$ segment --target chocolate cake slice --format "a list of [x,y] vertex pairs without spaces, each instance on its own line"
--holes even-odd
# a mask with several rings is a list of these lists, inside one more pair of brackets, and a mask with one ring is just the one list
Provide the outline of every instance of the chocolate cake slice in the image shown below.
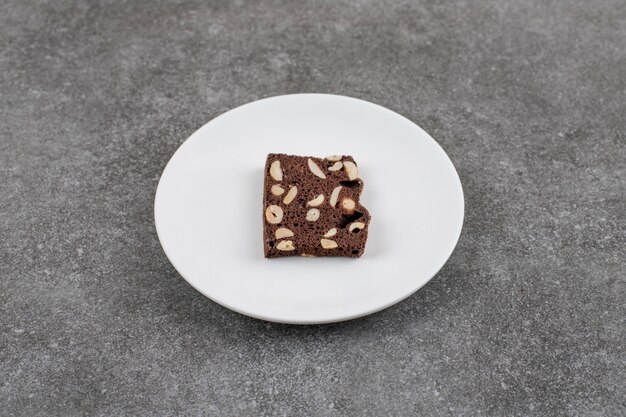
[[358,258],[364,253],[370,219],[369,212],[358,202],[363,188],[363,182],[359,177],[357,165],[352,157],[338,155],[321,158],[280,154],[269,154],[266,161],[265,170],[263,220],[264,224],[264,251],[266,259],[289,256],[340,256]]

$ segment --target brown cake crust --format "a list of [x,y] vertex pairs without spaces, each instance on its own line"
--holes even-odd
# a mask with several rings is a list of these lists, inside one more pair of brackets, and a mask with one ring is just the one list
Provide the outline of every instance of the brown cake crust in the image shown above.
[[352,156],[342,155],[321,158],[271,153],[266,157],[265,172],[263,217],[264,231],[264,257],[271,258],[290,256],[340,256],[358,258],[363,254],[367,239],[370,214],[359,202],[364,185],[358,174],[358,168]]

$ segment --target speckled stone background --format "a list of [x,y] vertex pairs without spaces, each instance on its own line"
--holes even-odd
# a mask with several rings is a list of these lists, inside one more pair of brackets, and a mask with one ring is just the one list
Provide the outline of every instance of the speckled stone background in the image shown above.
[[[487,416],[617,416],[626,414],[626,264],[626,4],[625,0],[361,1],[47,1],[3,0],[0,9],[0,416],[412,416],[416,415]],[[302,327],[267,323],[235,314],[201,296],[176,273],[159,246],[153,223],[153,199],[158,178],[170,156],[191,133],[212,118],[236,106],[263,97],[294,92],[328,92],[358,97],[384,105],[416,121],[444,147],[457,167],[466,195],[466,221],[458,247],[440,274],[414,296],[380,313],[342,324]]]

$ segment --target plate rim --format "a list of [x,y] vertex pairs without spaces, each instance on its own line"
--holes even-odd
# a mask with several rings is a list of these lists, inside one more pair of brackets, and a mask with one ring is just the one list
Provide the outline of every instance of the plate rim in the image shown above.
[[[270,322],[297,325],[309,325],[337,323],[352,320],[370,315],[379,312],[399,303],[413,295],[422,288],[438,274],[448,261],[456,249],[461,236],[465,220],[465,195],[462,182],[457,170],[449,155],[433,137],[416,123],[399,113],[383,106],[363,99],[343,95],[323,93],[294,93],[266,97],[242,104],[226,111],[209,120],[197,129],[182,142],[171,156],[161,172],[154,196],[153,217],[159,243],[169,262],[183,279],[197,291],[212,301],[230,310],[249,317]],[[281,317],[272,317],[233,306],[204,291],[186,277],[177,266],[170,255],[159,231],[159,223],[157,213],[157,203],[163,175],[176,155],[186,143],[206,126],[216,121],[229,113],[247,106],[274,99],[302,97],[310,97],[312,96],[323,96],[358,102],[366,105],[373,106],[380,110],[390,113],[411,124],[424,132],[441,151],[453,169],[459,187],[461,200],[460,227],[450,251],[435,272],[414,289],[398,298],[358,313],[348,314],[332,319],[308,320],[292,319]]]

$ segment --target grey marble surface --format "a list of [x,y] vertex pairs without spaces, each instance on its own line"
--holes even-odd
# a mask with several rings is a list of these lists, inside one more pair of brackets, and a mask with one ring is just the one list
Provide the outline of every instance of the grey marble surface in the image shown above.
[[[126,415],[299,416],[520,415],[616,416],[626,414],[625,330],[626,4],[623,0],[363,1],[271,1],[263,2],[191,1],[40,1],[4,0],[0,7],[0,416],[119,416]],[[157,180],[171,154],[193,131],[212,118],[236,106],[263,97],[294,92],[327,92],[363,98],[388,107],[421,124],[446,150],[458,169],[466,194],[466,221],[458,247],[440,274],[414,296],[376,315],[340,324],[306,327],[271,324],[235,314],[203,297],[178,276],[160,249],[151,216]]]

